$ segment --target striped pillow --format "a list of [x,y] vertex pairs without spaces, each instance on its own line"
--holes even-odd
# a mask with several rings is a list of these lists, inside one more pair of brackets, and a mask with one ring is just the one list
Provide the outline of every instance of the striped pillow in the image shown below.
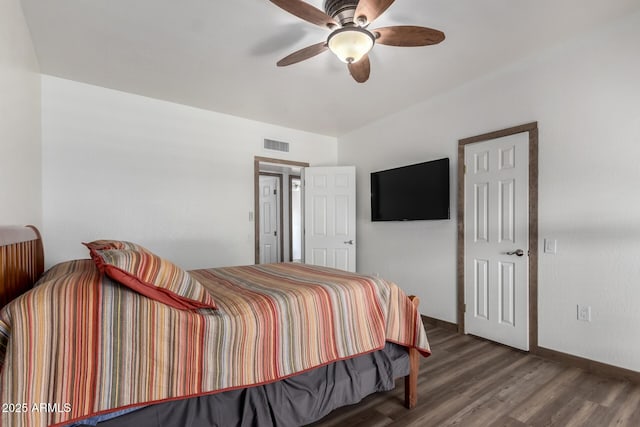
[[126,241],[105,239],[97,240],[87,243],[82,243],[90,250],[107,250],[111,249],[126,250],[144,250],[148,251],[147,249],[135,243]]
[[90,249],[91,256],[101,271],[112,279],[132,289],[141,294],[175,308],[187,310],[192,310],[204,308],[216,308],[214,300],[204,287],[188,273],[171,262],[156,255],[146,250],[120,250],[116,249],[98,250]]

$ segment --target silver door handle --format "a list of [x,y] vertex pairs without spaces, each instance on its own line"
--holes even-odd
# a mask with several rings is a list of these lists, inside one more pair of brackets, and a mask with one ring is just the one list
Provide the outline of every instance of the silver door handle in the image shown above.
[[354,243],[354,241],[352,240],[348,240],[350,241],[344,241],[344,244],[353,245]]
[[521,249],[516,249],[515,251],[507,252],[506,251],[506,255],[516,255],[520,257],[524,255],[524,251]]

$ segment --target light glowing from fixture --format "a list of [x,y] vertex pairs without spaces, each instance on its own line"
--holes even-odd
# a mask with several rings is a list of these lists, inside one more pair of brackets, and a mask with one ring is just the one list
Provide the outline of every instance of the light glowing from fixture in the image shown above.
[[371,50],[375,42],[375,37],[368,31],[362,28],[356,27],[346,27],[333,31],[326,42],[330,50],[342,61],[346,63],[352,63],[357,62]]

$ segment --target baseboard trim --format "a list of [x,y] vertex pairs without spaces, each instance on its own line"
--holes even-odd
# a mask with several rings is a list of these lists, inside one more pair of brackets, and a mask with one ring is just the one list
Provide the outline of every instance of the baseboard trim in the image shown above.
[[[538,346],[530,348],[529,353],[543,358],[574,367],[582,369],[588,372],[608,377],[640,384],[640,372],[600,362],[551,349]],[[425,324],[434,327],[439,327],[454,332],[458,333],[458,324],[422,315],[422,319]]]
[[640,383],[640,372],[635,371],[624,368],[595,361],[585,358],[542,347],[538,347],[530,353],[550,360],[580,368],[588,372],[612,378],[629,381],[636,383]]
[[425,324],[430,325],[434,327],[438,327],[454,332],[458,333],[458,324],[454,323],[422,315],[422,319]]

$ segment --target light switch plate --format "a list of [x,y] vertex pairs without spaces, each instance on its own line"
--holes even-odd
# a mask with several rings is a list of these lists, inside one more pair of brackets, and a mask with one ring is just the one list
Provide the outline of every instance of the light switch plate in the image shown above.
[[554,239],[544,239],[544,253],[552,254],[556,254],[557,250],[557,241]]

